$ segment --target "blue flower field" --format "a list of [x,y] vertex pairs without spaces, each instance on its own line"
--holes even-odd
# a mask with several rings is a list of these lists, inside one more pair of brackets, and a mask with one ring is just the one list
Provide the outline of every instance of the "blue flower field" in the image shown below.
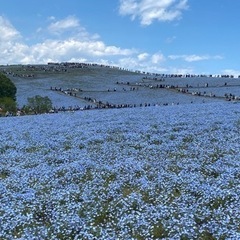
[[170,106],[95,110],[6,118],[0,118],[0,239],[6,240],[17,239],[76,239],[186,239],[240,239],[240,103],[224,102],[213,102],[215,103],[187,104]]

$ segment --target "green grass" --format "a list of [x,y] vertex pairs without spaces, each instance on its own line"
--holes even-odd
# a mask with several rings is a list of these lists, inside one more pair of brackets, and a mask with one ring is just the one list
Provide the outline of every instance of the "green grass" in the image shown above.
[[10,170],[2,168],[1,170],[0,168],[0,179],[5,179],[10,176],[11,172]]

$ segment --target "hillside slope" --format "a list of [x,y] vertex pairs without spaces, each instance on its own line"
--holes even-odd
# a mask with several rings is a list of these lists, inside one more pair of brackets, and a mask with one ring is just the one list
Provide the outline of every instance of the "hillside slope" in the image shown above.
[[108,66],[96,65],[76,65],[70,64],[45,65],[9,66],[1,67],[1,70],[8,75],[17,86],[17,96],[18,106],[21,107],[27,103],[27,98],[32,97],[36,95],[47,96],[51,99],[55,108],[82,108],[88,106],[95,108],[101,102],[101,106],[106,105],[116,106],[129,105],[133,106],[148,105],[164,105],[213,102],[229,100],[236,101],[240,101],[240,79],[223,76],[185,75],[170,75],[132,72],[121,69]]

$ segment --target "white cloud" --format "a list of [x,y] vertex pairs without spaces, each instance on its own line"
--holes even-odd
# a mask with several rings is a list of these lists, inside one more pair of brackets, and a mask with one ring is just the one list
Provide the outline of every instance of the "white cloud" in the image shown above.
[[[72,16],[70,16],[66,18],[52,23],[49,25],[48,30],[52,33],[57,34],[67,30],[70,30],[75,29],[80,27],[80,25],[79,21],[76,17]],[[49,19],[54,20],[55,20],[55,18],[53,16]]]
[[82,41],[95,40],[99,39],[101,37],[97,34],[89,34],[85,28],[80,24],[79,19],[74,16],[69,16],[65,18],[60,20],[55,20],[57,19],[53,16],[52,16],[47,19],[51,22],[49,26],[45,29],[42,27],[37,30],[37,33],[40,33],[45,35],[50,34],[51,37],[55,36],[57,39],[62,38],[67,39],[65,38],[70,38],[81,39]]
[[[103,41],[99,40],[99,36],[96,34],[90,35],[85,29],[80,26],[78,19],[70,16],[62,20],[50,24],[47,28],[54,32],[62,33],[56,38],[48,38],[32,45],[20,42],[21,36],[19,32],[4,18],[0,16],[0,49],[1,53],[0,64],[12,64],[18,63],[27,64],[46,63],[50,61],[69,61],[72,59],[88,59],[89,62],[97,59],[100,61],[108,60],[110,58],[117,58],[129,56],[136,53],[136,50],[132,49],[124,49],[120,47],[112,45],[106,45]],[[37,32],[44,33],[44,28],[39,28]],[[75,32],[69,32],[72,28]]]
[[211,57],[205,55],[205,56],[192,55],[188,55],[184,57],[184,60],[188,62],[193,62],[198,61],[207,60]]
[[21,35],[7,19],[1,16],[0,17],[0,52],[1,54],[0,63],[5,64],[13,62],[15,62],[15,59],[18,59],[23,57],[26,49],[25,45],[21,43],[22,37]]
[[222,74],[227,75],[234,75],[232,76],[236,77],[240,76],[240,71],[238,70],[230,69],[226,69],[222,71]]
[[214,56],[206,55],[198,55],[192,54],[194,55],[169,55],[168,58],[172,60],[182,59],[183,60],[187,62],[193,62],[206,60],[215,59],[222,59],[222,57],[218,55]]
[[0,39],[1,43],[3,41],[12,41],[20,38],[21,36],[19,32],[15,29],[7,19],[2,17],[1,15],[0,17]]
[[142,53],[137,56],[139,61],[143,61],[147,59],[145,58],[148,58],[149,54],[147,53]]
[[88,61],[94,61],[94,59],[103,58],[107,58],[116,56],[118,57],[131,55],[133,51],[129,49],[123,49],[113,46],[107,46],[101,41],[79,41],[75,39],[67,39],[62,41],[52,40],[48,40],[38,44],[31,46],[31,55],[33,56],[34,62],[40,63],[45,63],[49,61],[54,61],[58,62],[65,61],[70,61],[73,59],[88,59]]
[[174,60],[181,59],[185,61],[190,62],[205,60],[209,59],[209,56],[205,56],[191,55],[172,55],[168,56],[170,58],[168,59]]
[[165,59],[164,55],[160,53],[156,53],[151,55],[147,53],[141,53],[137,55],[133,55],[129,57],[124,57],[119,59],[117,65],[127,69],[134,70],[140,70],[145,72],[156,73],[165,73],[169,71],[169,70],[165,65],[164,67],[163,63],[165,60]]
[[133,20],[137,17],[139,18],[142,25],[150,25],[155,20],[163,22],[166,21],[172,21],[180,18],[182,14],[182,11],[187,9],[188,8],[187,1],[189,0],[120,0],[119,14],[124,15],[130,15],[132,20]]
[[155,53],[157,54],[153,54],[151,59],[152,61],[152,63],[157,64],[160,62],[164,61],[165,60],[165,56],[164,58],[163,54],[161,54]]

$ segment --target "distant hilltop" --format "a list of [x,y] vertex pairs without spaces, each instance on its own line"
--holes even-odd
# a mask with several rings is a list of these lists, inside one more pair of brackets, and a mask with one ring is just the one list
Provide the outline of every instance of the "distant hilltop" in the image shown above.
[[[133,72],[141,74],[153,75],[165,77],[180,77],[178,78],[185,77],[208,77],[227,78],[235,78],[235,76],[234,75],[226,74],[169,74],[153,73],[137,70],[132,70],[121,67],[108,65],[93,63],[87,63],[69,62],[62,62],[60,63],[50,62],[46,65],[55,66],[63,66],[71,68],[81,68],[90,66],[95,67],[102,67],[119,69],[120,70]],[[237,78],[240,78],[240,75],[238,75]]]
[[[69,69],[78,68],[85,68],[92,67],[109,68],[114,69],[122,71],[126,71],[139,74],[154,76],[156,76],[164,78],[200,78],[202,77],[207,78],[205,77],[214,78],[240,78],[240,75],[224,74],[186,74],[166,73],[154,73],[143,71],[138,70],[134,70],[122,67],[112,65],[108,65],[95,63],[75,62],[49,62],[46,64],[17,64],[17,67],[18,66],[22,66],[28,68],[32,68],[32,70],[35,70],[40,67],[42,70],[46,70],[53,69],[56,71],[66,71],[69,67]],[[1,65],[0,67],[7,67],[16,66],[16,65],[12,64],[14,65]],[[4,70],[6,71],[5,74],[8,70]]]

